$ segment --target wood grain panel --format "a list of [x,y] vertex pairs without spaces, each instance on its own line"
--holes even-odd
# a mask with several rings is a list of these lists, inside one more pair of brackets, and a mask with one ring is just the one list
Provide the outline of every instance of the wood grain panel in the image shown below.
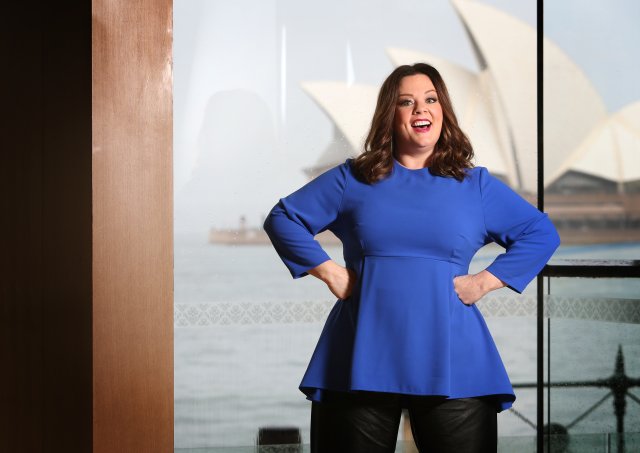
[[173,450],[173,308],[172,153],[172,2],[168,0],[93,0],[93,323],[94,389],[93,394],[94,452],[169,452]]

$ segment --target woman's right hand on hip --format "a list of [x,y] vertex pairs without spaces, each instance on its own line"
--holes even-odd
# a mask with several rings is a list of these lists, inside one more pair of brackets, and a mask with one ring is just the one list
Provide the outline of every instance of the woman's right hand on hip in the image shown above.
[[329,260],[308,271],[308,273],[320,279],[325,282],[332,293],[338,298],[343,300],[348,298],[351,294],[357,278],[355,271],[342,266],[330,260]]

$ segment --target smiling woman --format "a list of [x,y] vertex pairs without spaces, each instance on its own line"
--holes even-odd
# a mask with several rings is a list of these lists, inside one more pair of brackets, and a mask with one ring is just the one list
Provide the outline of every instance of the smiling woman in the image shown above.
[[440,136],[442,125],[442,108],[437,97],[437,92],[430,78],[424,74],[417,74],[410,76],[406,76],[400,80],[398,100],[395,112],[394,125],[396,158],[404,165],[410,168],[419,168],[427,166]]
[[[458,180],[464,178],[464,169],[472,168],[473,149],[465,133],[460,129],[446,85],[439,72],[432,66],[422,63],[411,65],[401,65],[390,74],[381,87],[371,126],[364,145],[365,151],[354,160],[355,169],[365,181],[372,183],[388,175],[392,169],[392,155],[403,165],[409,168],[430,167],[432,173],[444,176],[451,176]],[[424,127],[425,123],[415,123],[418,121],[430,122],[430,126]]]
[[[506,286],[520,294],[559,246],[558,234],[545,213],[539,211],[487,171],[470,163],[472,148],[457,123],[445,85],[436,68],[422,63],[396,68],[383,83],[363,154],[332,168],[274,205],[263,226],[293,278],[312,275],[322,280],[337,298],[299,388],[312,401],[311,430],[312,452],[393,452],[402,408],[408,408],[417,448],[426,451],[453,452],[488,452],[497,450],[497,413],[510,407],[515,399],[504,365],[482,316],[475,303],[491,291]],[[469,262],[480,248],[493,241],[507,249],[480,273],[469,274]],[[345,267],[334,263],[313,236],[329,228],[343,243]]]

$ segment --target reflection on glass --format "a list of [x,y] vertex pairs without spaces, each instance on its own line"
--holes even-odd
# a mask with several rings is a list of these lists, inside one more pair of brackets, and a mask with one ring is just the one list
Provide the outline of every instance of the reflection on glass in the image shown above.
[[[362,1],[303,2],[280,0],[227,2],[215,0],[176,0],[174,4],[175,184],[175,447],[239,446],[253,444],[261,426],[294,426],[300,428],[303,442],[308,442],[309,404],[297,388],[325,318],[334,301],[322,282],[308,278],[293,282],[260,228],[265,215],[280,197],[293,191],[320,173],[359,153],[370,121],[379,84],[395,65],[423,60],[439,68],[447,82],[463,130],[468,133],[476,153],[476,161],[536,204],[536,116],[535,1],[407,1],[376,5]],[[532,284],[521,297],[506,289],[491,294],[480,304],[514,383],[535,381],[535,289]],[[500,436],[529,436],[535,432],[527,420],[535,420],[535,395],[520,391],[513,412],[500,415]],[[491,244],[478,252],[470,271],[481,271],[503,250]],[[328,232],[319,238],[331,258],[341,262],[341,244]],[[563,257],[577,256],[582,250],[562,249]]]

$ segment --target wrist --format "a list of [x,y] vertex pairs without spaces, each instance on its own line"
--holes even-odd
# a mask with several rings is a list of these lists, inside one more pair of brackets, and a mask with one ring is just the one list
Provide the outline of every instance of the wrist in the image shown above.
[[484,270],[477,274],[476,273],[476,278],[481,289],[486,293],[506,286],[506,284],[491,273],[486,270]]
[[331,260],[327,260],[314,268],[308,271],[308,273],[323,281],[324,283],[328,283],[332,278],[335,273],[336,267],[340,267],[336,263]]

